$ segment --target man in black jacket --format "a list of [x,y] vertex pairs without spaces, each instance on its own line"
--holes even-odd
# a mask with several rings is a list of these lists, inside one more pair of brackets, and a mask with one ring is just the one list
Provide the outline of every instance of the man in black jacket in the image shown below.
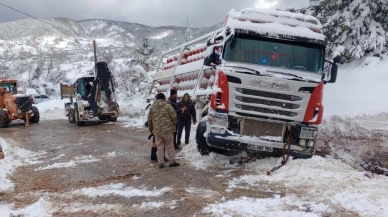
[[177,141],[178,145],[180,145],[180,141],[182,136],[183,128],[185,128],[185,144],[188,144],[189,142],[191,126],[192,122],[191,121],[192,119],[195,126],[196,122],[196,112],[194,104],[190,99],[190,95],[187,93],[185,93],[183,98],[184,99],[179,102],[179,107],[184,108],[186,108],[180,115],[178,119],[178,128]]
[[[177,114],[177,122],[176,126],[178,126],[180,114],[184,112],[187,109],[184,107],[180,108],[177,102],[177,91],[173,89],[171,89],[170,92],[170,97],[168,98],[168,102],[172,105]],[[174,134],[174,148],[177,149],[181,149],[180,144],[177,143],[177,127],[176,130]]]

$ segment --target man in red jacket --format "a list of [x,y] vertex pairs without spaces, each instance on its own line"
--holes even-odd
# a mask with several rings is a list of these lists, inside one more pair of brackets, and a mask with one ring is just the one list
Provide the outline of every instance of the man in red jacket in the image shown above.
[[194,124],[195,125],[197,121],[196,118],[196,112],[194,104],[190,99],[190,95],[187,93],[185,93],[183,98],[184,99],[179,102],[179,107],[182,108],[186,108],[183,112],[179,114],[178,127],[177,142],[179,146],[181,142],[181,140],[180,142],[182,136],[183,128],[185,128],[185,144],[188,144],[189,142],[191,126],[192,122],[191,123],[192,119]]

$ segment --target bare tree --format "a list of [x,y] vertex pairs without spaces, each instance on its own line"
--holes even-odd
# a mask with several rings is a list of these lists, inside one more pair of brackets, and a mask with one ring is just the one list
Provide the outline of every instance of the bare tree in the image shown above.
[[145,70],[140,67],[130,67],[132,68],[119,70],[116,76],[119,79],[116,79],[120,88],[124,89],[128,97],[132,98],[135,93],[142,90],[143,89],[147,87],[141,83],[145,83],[146,81],[147,76]]
[[117,65],[115,61],[114,62],[115,56],[111,51],[106,51],[104,52],[100,52],[98,56],[98,61],[102,61],[106,62],[110,70],[110,71],[114,72],[117,68]]
[[5,50],[3,53],[2,57],[0,59],[0,72],[2,77],[7,77],[5,78],[12,77],[13,77],[17,74],[13,70],[15,62],[15,54],[12,52],[8,50]]

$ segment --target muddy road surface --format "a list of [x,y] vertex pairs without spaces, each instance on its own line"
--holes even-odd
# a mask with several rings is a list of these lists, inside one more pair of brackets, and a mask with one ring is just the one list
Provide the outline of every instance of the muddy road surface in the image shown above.
[[229,196],[225,191],[226,187],[216,178],[217,172],[197,170],[183,159],[179,159],[180,167],[159,169],[157,165],[150,161],[151,142],[147,138],[149,133],[147,128],[130,128],[124,127],[124,123],[104,124],[81,127],[70,124],[65,120],[48,120],[26,128],[20,123],[13,124],[10,128],[2,129],[0,136],[15,146],[35,152],[40,153],[34,164],[18,167],[11,178],[15,184],[15,192],[2,194],[2,201],[14,205],[14,209],[21,209],[37,202],[43,197],[47,207],[54,216],[180,216],[207,215],[199,213],[205,205],[222,197],[235,197],[252,194],[251,192],[235,192]]
[[[9,177],[15,185],[13,191],[0,192],[1,203],[9,204],[14,211],[10,216],[23,216],[32,211],[44,213],[35,216],[212,216],[222,216],[226,214],[233,216],[266,216],[271,213],[276,215],[280,212],[286,216],[293,215],[310,216],[358,216],[357,209],[352,210],[336,201],[329,200],[351,180],[344,179],[350,174],[362,177],[362,173],[331,159],[316,158],[308,161],[296,161],[285,167],[269,178],[265,175],[268,170],[280,163],[280,159],[267,159],[247,165],[229,164],[231,158],[216,155],[202,157],[197,153],[195,141],[191,141],[178,155],[177,161],[181,163],[181,167],[159,169],[157,165],[150,161],[151,142],[148,138],[149,134],[148,129],[141,127],[127,127],[125,122],[102,124],[80,127],[70,123],[66,120],[46,120],[25,129],[23,123],[12,124],[9,128],[0,130],[0,137],[11,146],[30,152],[31,157],[23,164],[18,166]],[[308,174],[298,177],[298,172],[306,169],[304,164],[309,165],[307,168]],[[319,176],[322,170],[338,175]],[[321,183],[332,183],[332,176],[338,179],[335,186]],[[371,194],[382,190],[371,189]],[[222,204],[212,208],[212,204]],[[385,180],[375,179],[378,183]],[[360,180],[361,185],[366,181]]]

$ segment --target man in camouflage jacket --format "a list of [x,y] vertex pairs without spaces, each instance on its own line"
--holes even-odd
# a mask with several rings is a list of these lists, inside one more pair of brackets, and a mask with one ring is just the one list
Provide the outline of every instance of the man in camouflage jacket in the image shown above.
[[157,157],[159,165],[159,169],[164,167],[164,149],[166,149],[170,160],[170,167],[176,167],[180,165],[175,160],[175,151],[174,147],[173,142],[174,133],[176,130],[177,117],[176,112],[172,106],[166,101],[166,96],[162,93],[156,94],[156,100],[151,107],[148,116],[148,123],[149,131],[155,135],[155,140],[157,147]]

